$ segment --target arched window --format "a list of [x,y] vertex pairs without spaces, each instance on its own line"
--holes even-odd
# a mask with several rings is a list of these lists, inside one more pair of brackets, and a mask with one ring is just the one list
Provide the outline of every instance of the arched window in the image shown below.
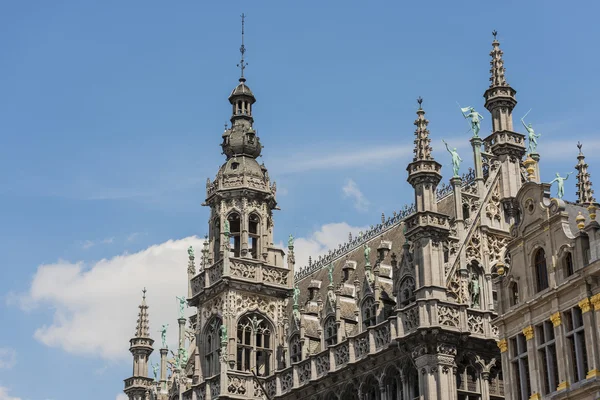
[[213,245],[214,243],[213,250],[214,256],[213,258],[215,262],[219,260],[220,258],[220,224],[219,217],[217,217],[214,222],[213,229],[213,239],[214,237]]
[[365,329],[369,327],[376,325],[376,306],[375,301],[373,297],[370,296],[364,299],[361,309],[362,310],[362,314],[363,328]]
[[462,207],[463,215],[463,219],[469,219],[470,215],[470,208],[468,204],[466,203],[464,203]]
[[302,360],[302,344],[300,340],[300,336],[296,333],[290,340],[289,350],[290,352],[290,357],[291,363],[296,363]]
[[205,377],[211,377],[219,374],[220,372],[219,352],[221,347],[221,328],[222,322],[219,318],[215,317],[210,320],[206,326],[204,334],[204,362],[203,373]]
[[235,257],[240,257],[241,242],[241,238],[240,234],[241,230],[241,223],[239,213],[233,212],[227,216],[228,221],[230,230],[229,245],[230,256]]
[[549,287],[545,253],[543,249],[538,249],[535,254],[534,261],[535,272],[536,280],[536,285],[537,293]]
[[415,282],[412,277],[408,276],[402,280],[399,291],[400,303],[403,306],[405,306],[411,302],[415,302],[415,293],[414,295],[415,287]]
[[572,256],[571,252],[567,252],[564,258],[564,269],[565,277],[567,277],[573,274],[574,274],[574,268]]
[[369,375],[364,382],[361,387],[362,399],[367,400],[380,400],[380,394],[379,386],[377,380],[372,376],[374,375]]
[[329,346],[337,344],[337,330],[338,328],[334,317],[333,316],[328,318],[325,322],[324,327],[325,342],[327,346]]
[[396,370],[388,369],[385,374],[384,383],[385,390],[386,396],[386,400],[400,400],[399,396],[400,392],[399,376]]
[[249,243],[249,251],[253,259],[258,259],[260,254],[259,242],[260,236],[259,223],[260,221],[259,216],[254,213],[250,214],[248,219],[249,225],[248,223]]
[[254,371],[259,376],[265,376],[270,374],[272,354],[272,340],[271,342],[272,331],[270,325],[263,315],[255,313],[241,317],[237,326],[237,348],[236,369],[240,371]]

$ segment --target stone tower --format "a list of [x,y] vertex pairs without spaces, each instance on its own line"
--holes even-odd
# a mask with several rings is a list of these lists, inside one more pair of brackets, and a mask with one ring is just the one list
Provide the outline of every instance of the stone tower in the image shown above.
[[284,251],[273,246],[273,210],[277,209],[276,184],[271,182],[266,167],[257,161],[263,147],[254,127],[253,108],[257,98],[246,84],[242,18],[241,75],[238,84],[228,97],[232,108],[231,125],[223,132],[221,146],[226,159],[213,182],[208,179],[205,206],[210,207],[207,262],[197,275],[191,278],[191,294],[189,305],[198,308],[196,336],[197,348],[193,378],[194,390],[205,395],[199,398],[224,398],[243,395],[247,398],[261,397],[261,392],[253,373],[260,377],[270,375],[284,361],[284,311],[291,289],[293,272],[284,266]]
[[130,400],[143,400],[148,396],[153,386],[153,379],[148,377],[148,362],[150,354],[153,352],[153,339],[150,338],[149,331],[149,322],[148,307],[146,301],[145,290],[144,288],[142,301],[139,307],[139,311],[135,335],[130,341],[130,351],[133,356],[133,372],[131,377],[125,380],[125,386],[124,391]]
[[592,184],[589,172],[588,171],[588,165],[585,161],[585,157],[582,151],[582,144],[578,142],[577,146],[579,150],[578,158],[578,162],[575,168],[578,172],[577,177],[577,193],[576,191],[577,198],[576,203],[587,206],[596,202],[596,201],[593,195],[594,191],[592,188]]
[[[525,145],[525,136],[514,131],[512,115],[513,110],[517,103],[515,96],[517,92],[506,82],[503,54],[496,36],[498,32],[494,31],[493,47],[491,52],[490,87],[484,92],[485,106],[491,114],[492,122],[492,133],[484,139],[484,144],[488,163],[492,158],[502,166],[498,196],[502,198],[503,205],[510,219],[507,223],[514,223],[514,200],[517,192],[521,186],[521,161],[526,152]],[[531,158],[537,163],[539,159],[539,154],[530,154]],[[536,175],[539,180],[539,171]],[[488,167],[493,168],[489,163]]]

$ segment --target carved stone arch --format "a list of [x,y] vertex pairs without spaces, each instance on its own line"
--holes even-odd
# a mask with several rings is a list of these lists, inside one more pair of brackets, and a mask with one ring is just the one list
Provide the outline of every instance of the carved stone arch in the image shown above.
[[416,301],[415,300],[416,281],[412,275],[405,275],[400,281],[397,295],[398,301],[401,306],[405,306],[412,302]]
[[381,394],[379,386],[379,381],[373,373],[370,373],[364,376],[363,376],[358,390],[360,394],[361,398],[372,400],[380,400]]
[[299,332],[294,332],[289,338],[288,343],[289,347],[290,363],[294,363],[298,362],[302,360],[302,341]]
[[323,333],[325,341],[326,346],[334,345],[337,344],[337,339],[338,327],[335,316],[331,315],[324,319],[323,326]]
[[275,357],[276,337],[275,325],[269,317],[257,311],[251,311],[240,316],[237,321],[235,334],[236,342],[236,369],[239,371],[256,371],[257,376],[268,376],[273,369]]
[[392,400],[399,399],[401,398],[402,384],[400,376],[400,371],[398,367],[393,363],[386,366],[381,375],[380,380],[380,386],[384,389],[387,399]]
[[376,320],[376,316],[377,312],[376,307],[376,303],[375,299],[373,295],[369,294],[362,299],[360,303],[361,316],[361,320],[363,329],[376,325],[377,321]]
[[351,382],[349,382],[349,383],[345,385],[343,391],[342,391],[340,396],[340,400],[359,400],[359,389],[356,384],[357,383]]
[[202,370],[205,378],[211,377],[220,374],[220,352],[222,344],[222,336],[223,332],[221,328],[223,321],[221,317],[217,314],[213,314],[206,322],[201,332],[201,341],[198,346],[202,348],[202,357],[201,362],[203,367]]

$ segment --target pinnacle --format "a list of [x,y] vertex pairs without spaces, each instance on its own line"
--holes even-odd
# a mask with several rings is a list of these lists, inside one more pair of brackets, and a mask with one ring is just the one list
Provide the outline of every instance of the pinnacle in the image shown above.
[[142,301],[139,307],[138,319],[137,319],[135,336],[139,338],[140,337],[149,337],[149,319],[148,306],[146,302],[146,290],[144,287]]
[[428,160],[433,160],[431,153],[432,149],[430,143],[429,132],[427,128],[429,121],[424,117],[425,113],[422,107],[422,99],[419,97],[418,101],[419,105],[417,112],[418,118],[414,121],[414,125],[418,128],[415,131],[415,137],[414,143],[415,145],[413,161]]
[[577,146],[579,150],[578,158],[578,164],[574,167],[578,170],[577,179],[577,199],[576,204],[587,205],[597,202],[596,201],[593,195],[594,191],[592,188],[591,176],[587,171],[588,164],[585,161],[585,157],[582,151],[582,144],[578,142]]
[[497,32],[495,30],[493,33],[494,35],[493,48],[489,55],[493,58],[490,62],[491,67],[490,71],[491,75],[490,80],[490,88],[501,86],[509,86],[505,78],[505,71],[503,57],[503,52],[500,48],[500,44],[496,37]]

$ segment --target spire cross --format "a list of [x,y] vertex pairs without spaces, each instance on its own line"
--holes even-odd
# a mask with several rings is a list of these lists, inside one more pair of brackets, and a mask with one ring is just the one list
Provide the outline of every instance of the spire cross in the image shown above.
[[244,26],[245,16],[244,12],[241,16],[242,22],[242,32],[241,30],[242,36],[242,42],[240,49],[241,56],[241,60],[239,64],[237,64],[241,71],[241,78],[244,78],[244,71],[245,67],[249,64],[244,60],[244,55],[246,50],[244,44]]

